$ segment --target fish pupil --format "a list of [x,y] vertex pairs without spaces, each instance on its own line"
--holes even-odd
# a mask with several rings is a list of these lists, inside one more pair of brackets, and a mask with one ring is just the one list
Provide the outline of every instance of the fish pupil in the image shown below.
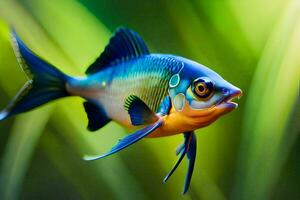
[[204,92],[205,89],[203,85],[199,85],[198,88],[198,89],[200,92]]

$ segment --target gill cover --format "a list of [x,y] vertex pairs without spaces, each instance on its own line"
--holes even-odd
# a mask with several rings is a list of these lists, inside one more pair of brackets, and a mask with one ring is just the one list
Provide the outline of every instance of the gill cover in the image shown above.
[[169,94],[172,100],[174,106],[177,111],[182,111],[187,101],[187,105],[191,107],[190,108],[195,110],[204,109],[211,107],[215,105],[225,98],[224,92],[222,92],[224,88],[228,88],[229,91],[235,87],[226,81],[220,76],[215,72],[208,68],[200,64],[184,58],[181,58],[182,63],[182,67],[180,71],[172,76],[169,81]]
[[173,104],[174,107],[176,111],[182,111],[184,106],[185,106],[185,100],[186,100],[185,96],[186,92],[185,92],[188,85],[189,84],[187,80],[181,78],[180,73],[184,67],[184,63],[182,63],[182,66],[179,72],[173,75],[172,76],[169,81],[169,94],[172,100]]

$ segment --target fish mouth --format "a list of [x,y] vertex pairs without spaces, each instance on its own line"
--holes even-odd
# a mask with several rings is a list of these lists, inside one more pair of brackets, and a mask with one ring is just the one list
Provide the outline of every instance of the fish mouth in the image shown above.
[[237,103],[232,100],[236,99],[240,99],[241,95],[242,97],[242,92],[241,90],[237,90],[231,93],[231,94],[220,100],[217,104],[218,105],[225,105],[227,108],[232,109],[236,108],[238,107],[238,103]]

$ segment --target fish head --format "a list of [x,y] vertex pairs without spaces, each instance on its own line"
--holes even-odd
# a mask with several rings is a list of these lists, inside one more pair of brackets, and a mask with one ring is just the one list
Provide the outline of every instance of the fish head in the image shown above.
[[181,115],[191,122],[197,128],[207,126],[221,116],[237,108],[238,104],[232,101],[233,99],[241,97],[243,91],[225,80],[218,74],[212,70],[200,64],[190,60],[185,59],[183,62],[183,68],[177,73],[172,76],[169,82],[169,94],[171,98],[174,112],[181,112]]

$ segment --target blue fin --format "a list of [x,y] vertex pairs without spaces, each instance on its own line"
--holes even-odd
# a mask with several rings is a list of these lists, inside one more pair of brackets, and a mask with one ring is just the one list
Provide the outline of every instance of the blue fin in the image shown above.
[[179,145],[176,150],[176,154],[177,156],[184,150],[185,146],[184,142],[183,144]]
[[167,181],[175,171],[183,159],[186,154],[186,150],[185,147],[181,153],[180,157],[179,158],[173,167],[170,171],[166,176],[163,181],[165,184]]
[[89,120],[88,125],[88,130],[93,131],[95,131],[101,128],[111,121],[106,115],[106,114],[103,109],[99,106],[91,102],[87,102],[89,101],[83,103],[86,112]]
[[84,156],[84,159],[87,160],[96,160],[113,154],[131,145],[150,134],[158,128],[163,124],[163,119],[159,118],[159,120],[153,124],[150,125],[127,136],[119,141],[111,150],[104,154],[99,156]]
[[110,40],[104,51],[87,70],[85,74],[92,74],[97,72],[115,63],[149,54],[148,48],[142,38],[134,31],[127,28],[122,27],[117,29],[114,35]]
[[36,55],[28,49],[14,31],[11,35],[13,44],[14,51],[20,65],[30,80],[26,83],[5,109],[0,113],[0,120],[6,119],[10,116],[27,111],[46,103],[52,100],[62,97],[69,96],[65,88],[65,84],[68,78],[68,77],[61,72],[53,66],[43,60]]
[[188,132],[190,133],[185,133],[186,140],[189,140],[189,143],[187,153],[187,157],[189,161],[188,166],[188,170],[186,176],[184,188],[183,194],[185,194],[188,190],[190,183],[194,168],[195,161],[196,155],[196,148],[197,144],[196,137],[194,133],[195,132]]
[[157,114],[161,116],[165,116],[165,115],[169,114],[172,104],[171,106],[171,100],[169,96],[167,96],[167,98],[166,96],[160,105],[160,108],[159,106]]
[[176,151],[177,156],[179,153],[180,155],[180,157],[179,158],[172,169],[171,170],[166,176],[163,181],[165,184],[167,181],[171,176],[177,168],[181,162],[184,156],[187,155],[188,161],[189,159],[188,169],[185,181],[184,189],[183,194],[185,194],[188,190],[190,183],[194,167],[196,154],[196,137],[193,131],[192,132],[188,132],[184,133],[184,137],[185,139],[184,143],[179,146]]
[[141,125],[149,124],[154,122],[158,120],[159,117],[138,97],[134,95],[130,95],[125,101],[125,103],[124,105],[126,112],[127,110],[130,117],[132,125],[136,126]]

